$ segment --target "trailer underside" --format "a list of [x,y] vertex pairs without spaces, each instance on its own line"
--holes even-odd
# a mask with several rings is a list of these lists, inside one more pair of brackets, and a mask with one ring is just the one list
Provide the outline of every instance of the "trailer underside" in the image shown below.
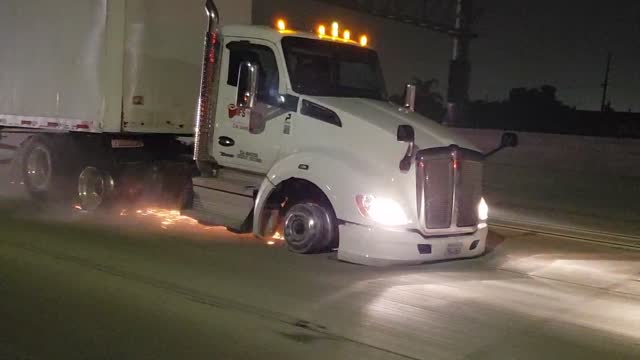
[[189,145],[182,142],[172,135],[138,135],[49,132],[17,128],[0,128],[0,150],[4,151],[0,161],[11,164],[11,176],[13,182],[24,184],[27,191],[33,198],[43,203],[61,205],[66,208],[80,208],[87,210],[107,209],[120,202],[145,201],[178,206],[194,170],[190,157],[191,150]]

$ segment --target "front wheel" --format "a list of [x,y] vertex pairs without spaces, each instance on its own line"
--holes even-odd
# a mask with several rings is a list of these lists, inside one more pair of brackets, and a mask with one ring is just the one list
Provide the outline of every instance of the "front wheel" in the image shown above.
[[329,207],[309,202],[294,204],[286,213],[284,220],[284,237],[291,251],[304,254],[321,252],[329,250],[338,235],[337,225],[337,221],[333,211]]

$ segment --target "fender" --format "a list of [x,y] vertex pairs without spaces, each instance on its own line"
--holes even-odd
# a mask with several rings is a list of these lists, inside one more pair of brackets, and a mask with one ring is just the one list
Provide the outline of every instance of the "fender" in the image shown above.
[[[366,163],[354,157],[353,153],[348,153],[331,149],[322,149],[322,151],[309,151],[296,153],[283,158],[272,167],[260,188],[255,202],[253,232],[259,235],[261,213],[265,203],[275,187],[283,181],[293,178],[304,179],[314,184],[323,191],[331,203],[338,219],[345,221],[360,223],[366,225],[373,225],[369,220],[362,217],[357,208],[354,197],[361,192],[374,192],[378,189],[385,189],[386,178],[381,176],[380,165],[372,162]],[[377,175],[371,172],[379,170]]]

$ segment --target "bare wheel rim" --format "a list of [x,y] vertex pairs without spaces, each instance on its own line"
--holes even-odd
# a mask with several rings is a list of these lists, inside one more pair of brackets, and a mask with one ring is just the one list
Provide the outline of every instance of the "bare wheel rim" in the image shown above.
[[286,217],[284,225],[284,235],[285,239],[290,246],[297,251],[312,251],[315,246],[317,246],[316,241],[327,234],[322,234],[326,215],[321,208],[310,204],[297,204],[289,212]]
[[92,211],[98,209],[102,205],[106,198],[113,189],[113,181],[111,177],[94,167],[87,167],[79,174],[78,185],[78,193],[79,205],[83,210]]
[[29,154],[26,163],[26,175],[32,189],[38,191],[43,191],[47,190],[51,181],[52,168],[51,165],[51,156],[49,150],[42,146],[35,146]]

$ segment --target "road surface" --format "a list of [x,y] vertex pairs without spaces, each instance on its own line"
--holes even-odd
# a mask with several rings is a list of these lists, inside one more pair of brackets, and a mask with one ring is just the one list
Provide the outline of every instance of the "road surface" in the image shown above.
[[481,258],[408,267],[372,268],[338,262],[334,255],[300,256],[288,252],[280,240],[270,244],[245,236],[235,236],[219,228],[207,228],[162,209],[129,210],[108,218],[55,217],[56,221],[46,221],[28,204],[4,201],[0,225],[0,358],[15,359],[609,359],[640,359],[640,252],[508,230],[491,231],[489,253]]

